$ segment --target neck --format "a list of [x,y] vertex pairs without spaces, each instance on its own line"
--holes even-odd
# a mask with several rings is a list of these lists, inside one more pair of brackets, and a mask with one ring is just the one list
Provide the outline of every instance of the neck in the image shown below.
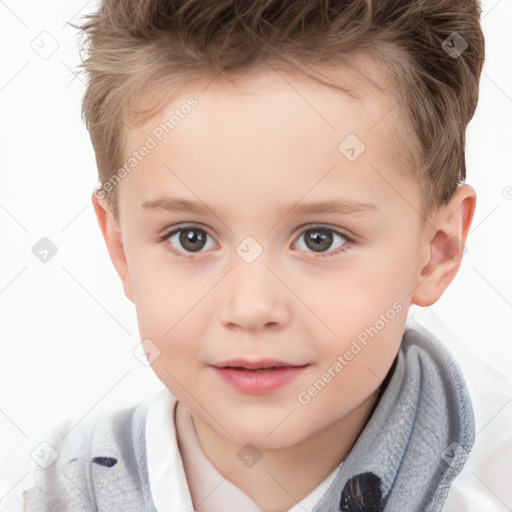
[[276,512],[287,511],[303,499],[325,480],[347,456],[370,417],[377,402],[379,394],[377,389],[367,400],[346,416],[304,439],[295,445],[271,450],[260,450],[262,457],[255,465],[248,467],[242,465],[236,455],[242,447],[221,436],[198,418],[193,415],[193,422],[199,444],[206,457],[219,472],[248,496],[265,512]]

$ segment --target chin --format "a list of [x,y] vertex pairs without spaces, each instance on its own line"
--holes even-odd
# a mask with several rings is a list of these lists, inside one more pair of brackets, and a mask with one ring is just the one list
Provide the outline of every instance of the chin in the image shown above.
[[243,446],[247,443],[251,443],[263,451],[288,448],[301,442],[305,436],[295,425],[291,424],[286,428],[278,422],[275,422],[271,425],[266,422],[261,424],[241,425],[237,428],[234,424],[229,430],[234,438],[226,438],[231,442]]

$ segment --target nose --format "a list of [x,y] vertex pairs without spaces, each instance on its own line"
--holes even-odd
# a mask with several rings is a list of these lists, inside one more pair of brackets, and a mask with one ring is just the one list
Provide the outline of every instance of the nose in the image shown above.
[[290,314],[289,309],[291,295],[287,288],[276,275],[276,271],[271,270],[263,258],[259,258],[257,261],[249,264],[243,261],[235,262],[234,268],[228,275],[223,285],[219,290],[219,318],[222,324],[229,328],[256,332],[264,328],[276,330],[281,328],[288,322]]

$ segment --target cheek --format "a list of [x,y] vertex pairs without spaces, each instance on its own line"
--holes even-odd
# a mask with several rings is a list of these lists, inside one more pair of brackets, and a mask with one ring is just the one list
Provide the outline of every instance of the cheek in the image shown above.
[[[319,323],[317,332],[310,330],[308,338],[315,341],[313,346],[321,363],[317,370],[319,379],[325,370],[330,368],[337,376],[333,381],[333,388],[338,387],[339,391],[358,399],[364,398],[377,387],[385,376],[399,348],[408,312],[409,305],[406,288],[403,283],[397,284],[395,273],[401,273],[393,269],[400,264],[395,261],[391,268],[376,271],[363,272],[364,267],[340,275],[339,282],[332,281],[322,295],[317,292],[309,295],[308,304],[315,304],[312,308],[329,328],[330,332]],[[342,359],[341,364],[334,367],[339,355]],[[306,323],[307,328],[312,329],[313,323]]]
[[196,384],[196,377],[204,366],[198,355],[200,348],[197,341],[202,337],[187,327],[183,321],[175,325],[175,321],[170,323],[158,319],[152,320],[150,317],[147,321],[147,326],[144,330],[146,336],[150,338],[158,349],[158,355],[150,365],[157,376],[171,392],[180,400],[188,401],[190,397],[186,390],[192,391]]
[[308,287],[301,287],[303,297],[307,298],[306,302],[310,309],[321,322],[307,322],[307,326],[318,325],[317,334],[324,338],[330,333],[335,337],[346,341],[354,338],[366,328],[377,322],[381,325],[379,320],[382,314],[388,322],[385,330],[399,333],[399,327],[395,331],[395,325],[400,324],[401,320],[395,321],[408,307],[410,300],[408,295],[410,291],[409,280],[401,270],[406,264],[396,259],[389,258],[389,263],[380,268],[377,264],[367,266],[364,262],[358,261],[350,267],[321,281],[317,278],[312,278]]
[[[369,321],[365,318],[351,319],[354,335],[342,333],[335,342],[324,338],[322,359],[299,395],[299,404],[314,416],[319,414],[327,423],[348,414],[371,396],[383,382],[396,356],[401,342],[403,329],[407,316],[407,311],[396,304],[394,309],[385,310],[385,316]],[[356,327],[357,322],[363,323]]]
[[145,254],[142,250],[132,256],[131,276],[135,302],[141,335],[149,332],[158,337],[173,333],[168,330],[179,328],[182,321],[193,309],[195,305],[204,293],[205,283],[186,274],[180,266],[167,261],[167,254],[160,254],[156,256],[152,253]]
[[163,268],[160,263],[135,266],[133,284],[138,325],[141,339],[149,339],[156,347],[155,351],[158,355],[151,365],[158,377],[172,390],[178,392],[177,381],[190,378],[199,363],[197,342],[202,338],[198,331],[200,324],[197,317],[201,308],[199,300],[205,293],[204,284],[194,280],[187,279],[177,271],[170,272],[169,267]]

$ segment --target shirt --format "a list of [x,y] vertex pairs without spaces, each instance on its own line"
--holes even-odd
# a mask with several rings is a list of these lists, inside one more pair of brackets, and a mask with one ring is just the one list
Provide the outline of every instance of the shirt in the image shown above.
[[[221,475],[206,457],[200,448],[192,421],[190,411],[184,404],[179,402],[165,389],[160,394],[148,412],[146,427],[146,441],[149,477],[154,504],[158,512],[182,511],[193,512],[192,495],[196,504],[196,512],[263,512],[247,495]],[[323,482],[288,512],[310,512],[331,484],[340,468],[341,463]],[[187,481],[182,458],[186,460],[190,475]],[[180,454],[178,442],[182,449]]]

